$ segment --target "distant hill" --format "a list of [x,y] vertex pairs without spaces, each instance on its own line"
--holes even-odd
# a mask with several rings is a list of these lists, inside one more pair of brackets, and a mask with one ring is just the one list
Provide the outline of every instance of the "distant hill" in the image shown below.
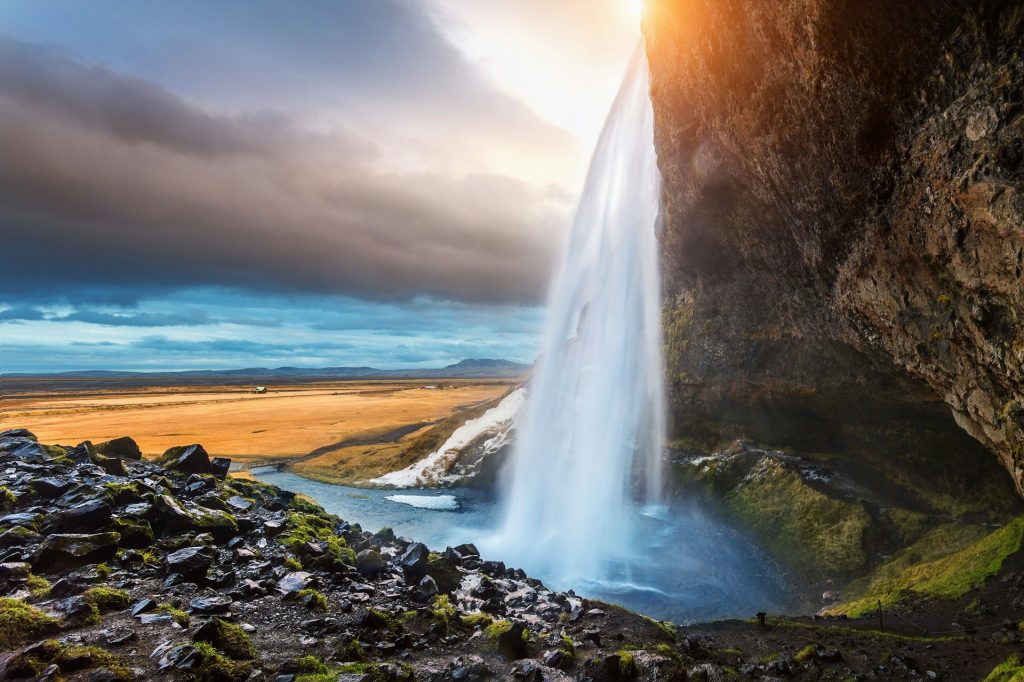
[[0,373],[2,379],[27,378],[138,378],[169,378],[196,379],[224,377],[236,379],[281,378],[306,379],[357,378],[502,378],[519,376],[528,370],[530,366],[501,359],[467,359],[442,368],[416,368],[387,370],[370,367],[334,367],[312,368],[291,367],[208,370],[161,371],[151,372],[104,370],[85,370],[48,373]]
[[514,369],[518,371],[524,370],[527,366],[516,363],[503,359],[481,358],[483,359],[465,359],[459,362],[445,367],[444,370],[467,369],[497,369],[501,368]]

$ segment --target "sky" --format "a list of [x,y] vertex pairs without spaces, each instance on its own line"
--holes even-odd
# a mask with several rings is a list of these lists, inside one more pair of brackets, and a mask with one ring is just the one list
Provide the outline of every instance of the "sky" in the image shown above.
[[530,363],[534,357],[549,277],[566,235],[592,148],[639,34],[639,5],[629,0],[156,0],[5,0],[0,6],[0,227],[4,273],[0,280],[0,373],[103,369],[151,370],[294,366],[438,367],[469,357],[498,357]]

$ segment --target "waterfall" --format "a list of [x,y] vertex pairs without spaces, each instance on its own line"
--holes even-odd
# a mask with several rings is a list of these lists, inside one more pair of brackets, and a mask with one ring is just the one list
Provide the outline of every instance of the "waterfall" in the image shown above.
[[595,149],[564,256],[550,292],[542,352],[528,386],[528,397],[518,422],[515,448],[505,475],[502,503],[504,516],[495,544],[504,558],[557,585],[607,579],[626,565],[635,544],[640,505],[656,503],[661,489],[660,463],[664,438],[663,371],[661,356],[660,291],[656,230],[660,195],[660,181],[653,141],[653,112],[649,93],[647,60],[641,44],[635,52]]

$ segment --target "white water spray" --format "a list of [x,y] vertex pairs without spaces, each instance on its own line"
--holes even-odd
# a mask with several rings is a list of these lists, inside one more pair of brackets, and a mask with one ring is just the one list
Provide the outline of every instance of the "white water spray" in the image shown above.
[[605,579],[628,563],[636,534],[637,502],[657,502],[661,487],[660,466],[664,435],[663,372],[661,356],[660,297],[656,230],[661,186],[653,142],[653,112],[649,94],[647,61],[641,45],[635,53],[595,149],[564,259],[550,294],[547,325],[541,355],[529,385],[527,402],[522,412],[504,500],[504,522],[495,547],[503,557],[552,582],[566,584]]

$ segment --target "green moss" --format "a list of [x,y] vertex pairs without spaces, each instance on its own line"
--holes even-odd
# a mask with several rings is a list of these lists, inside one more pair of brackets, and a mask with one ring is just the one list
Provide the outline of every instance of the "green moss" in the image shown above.
[[347,546],[346,541],[332,531],[338,521],[336,517],[324,514],[311,514],[303,512],[289,512],[286,517],[287,532],[281,535],[278,541],[295,554],[301,555],[307,542],[317,542],[323,545],[324,553],[305,558],[312,566],[329,570],[338,570],[355,565],[355,552]]
[[798,663],[803,663],[811,659],[817,651],[817,646],[814,644],[808,644],[793,655],[793,660]]
[[37,638],[53,631],[59,626],[59,621],[31,605],[16,599],[4,597],[0,599],[0,649],[8,649],[27,640]]
[[120,657],[99,647],[91,646],[69,646],[61,648],[53,660],[64,673],[68,673],[95,668],[103,668],[111,672],[117,680],[126,681],[134,679],[133,674]]
[[619,672],[620,676],[627,679],[633,677],[637,674],[637,668],[635,660],[635,653],[631,650],[621,649],[615,653],[619,659]]
[[392,613],[383,610],[372,608],[367,609],[367,618],[366,623],[369,628],[385,628],[394,633],[398,633],[404,630],[404,625],[401,620]]
[[305,655],[296,660],[296,665],[299,673],[308,674],[327,674],[329,670],[328,666],[320,659],[313,655]]
[[101,586],[91,588],[87,590],[82,594],[82,598],[88,603],[93,605],[102,612],[126,609],[131,603],[130,595],[125,590],[114,589]]
[[1024,517],[1020,517],[996,531],[979,536],[983,531],[979,527],[960,524],[945,524],[931,531],[916,543],[898,553],[878,569],[864,582],[852,585],[854,589],[860,588],[860,597],[830,610],[831,613],[857,617],[877,610],[879,601],[885,607],[927,599],[958,599],[984,583],[986,579],[998,572],[1006,558],[1020,549],[1024,533]]
[[184,628],[190,624],[190,617],[188,613],[170,604],[162,603],[158,605],[157,610],[166,613],[171,616],[174,621]]
[[365,659],[365,653],[361,643],[358,639],[354,638],[348,641],[343,645],[338,648],[337,655],[340,660],[345,661],[361,661]]
[[257,658],[257,651],[249,635],[238,625],[216,617],[212,620],[215,630],[210,640],[200,640],[207,641],[230,658],[236,660],[252,660]]
[[863,569],[868,561],[863,547],[864,535],[871,525],[872,519],[860,503],[853,503],[830,498],[806,484],[799,473],[766,456],[757,463],[747,481],[730,492],[726,497],[727,509],[743,523],[757,532],[772,552],[800,572],[812,575],[848,575]]
[[1024,682],[1024,666],[1016,654],[1013,654],[1002,663],[995,667],[982,682]]
[[297,559],[289,556],[284,558],[283,565],[287,568],[293,571],[302,571],[302,566],[301,562]]
[[461,617],[461,621],[465,624],[472,627],[483,627],[485,628],[494,622],[492,617],[485,613],[481,612],[474,612]]
[[244,662],[234,662],[216,650],[211,644],[204,642],[195,642],[193,645],[199,659],[199,664],[189,672],[189,677],[196,682],[240,682],[247,679],[251,672],[251,666]]
[[118,505],[132,503],[141,501],[144,497],[145,491],[141,484],[137,482],[126,483],[110,482],[103,485],[104,489],[111,501]]
[[17,497],[9,488],[0,486],[0,510],[5,512],[11,510],[17,502]]
[[309,515],[320,516],[326,516],[327,514],[323,507],[312,498],[301,494],[295,496],[289,503],[288,507],[295,511]]
[[328,606],[328,602],[325,596],[320,592],[311,588],[307,588],[299,591],[297,596],[301,600],[308,600],[308,607],[315,610],[325,611]]
[[193,515],[194,519],[194,525],[199,531],[209,532],[218,537],[229,537],[237,534],[239,529],[235,517],[231,514],[224,511],[213,509],[206,509]]
[[431,607],[431,614],[439,621],[446,623],[456,614],[456,609],[450,602],[448,595],[441,594],[434,597]]
[[99,578],[102,580],[105,580],[109,578],[111,571],[110,567],[105,563],[100,563],[95,565],[94,570]]
[[25,586],[29,591],[32,597],[36,599],[42,599],[49,595],[51,588],[51,583],[43,577],[31,574],[26,581]]
[[507,632],[511,630],[512,625],[510,621],[506,620],[499,620],[493,622],[484,629],[485,636],[490,639],[496,639]]

